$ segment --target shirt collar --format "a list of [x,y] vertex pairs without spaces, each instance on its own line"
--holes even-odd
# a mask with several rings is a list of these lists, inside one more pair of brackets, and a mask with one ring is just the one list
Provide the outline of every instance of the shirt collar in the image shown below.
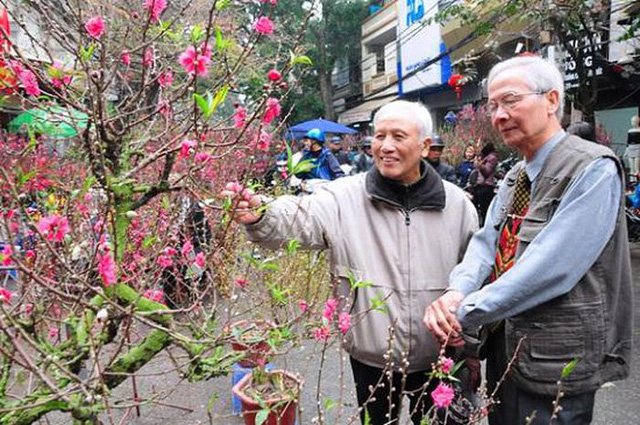
[[564,138],[566,134],[562,129],[557,132],[548,140],[541,147],[535,154],[531,161],[525,161],[525,169],[531,182],[535,181],[535,180],[552,149]]

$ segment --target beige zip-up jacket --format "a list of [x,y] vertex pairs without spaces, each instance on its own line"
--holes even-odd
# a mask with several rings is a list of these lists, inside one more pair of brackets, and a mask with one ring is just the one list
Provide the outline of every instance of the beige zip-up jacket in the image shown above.
[[[422,323],[425,308],[447,289],[449,273],[462,258],[468,241],[477,229],[477,217],[475,209],[463,191],[451,183],[442,180],[432,167],[422,162],[422,179],[409,187],[382,177],[374,166],[368,173],[339,179],[323,186],[311,195],[302,197],[284,196],[272,202],[259,222],[245,227],[251,240],[263,246],[277,249],[294,238],[306,249],[327,249],[333,275],[340,281],[337,290],[343,308],[352,314],[352,326],[345,336],[343,345],[347,352],[357,360],[371,366],[382,368],[387,364],[383,355],[389,351],[395,368],[400,370],[403,360],[409,361],[408,372],[427,370],[437,358],[439,345]],[[348,279],[350,275],[371,285],[351,291]],[[374,300],[384,300],[384,311],[373,310]]]

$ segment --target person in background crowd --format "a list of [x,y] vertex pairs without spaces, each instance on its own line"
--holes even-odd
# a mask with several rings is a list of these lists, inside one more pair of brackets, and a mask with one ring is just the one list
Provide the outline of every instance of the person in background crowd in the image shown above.
[[626,155],[629,162],[630,176],[636,184],[638,181],[638,176],[640,173],[640,117],[636,116],[631,119],[631,127],[628,132]]
[[[428,373],[439,356],[437,341],[422,328],[421,319],[426,307],[441,293],[442,284],[465,251],[467,242],[478,226],[474,207],[461,189],[443,180],[421,157],[422,150],[431,142],[432,121],[430,113],[422,104],[396,100],[384,106],[374,116],[374,134],[372,149],[375,165],[367,172],[330,182],[311,195],[299,197],[285,196],[277,198],[262,208],[263,197],[246,192],[238,201],[234,219],[244,225],[250,240],[266,247],[278,249],[294,238],[306,249],[326,249],[337,285],[338,306],[328,319],[332,321],[346,313],[353,317],[350,328],[341,340],[350,358],[363,424],[368,411],[371,425],[398,424],[402,397],[409,397],[412,423],[419,425],[432,403],[430,392],[437,383],[431,382]],[[373,301],[382,297],[385,301],[384,311],[372,311]],[[376,282],[351,290],[350,276],[361,282]],[[221,196],[239,197],[229,184]]]
[[475,167],[474,161],[475,159],[475,149],[473,145],[466,146],[464,153],[464,160],[457,166],[456,171],[456,175],[458,180],[458,184],[460,188],[466,189],[469,184],[469,177]]
[[496,183],[496,179],[495,175],[498,162],[498,158],[494,144],[490,142],[485,145],[481,151],[480,157],[476,158],[475,166],[478,171],[477,176],[477,180],[472,190],[473,194],[473,200],[478,212],[481,225],[483,224],[490,204],[495,195]]
[[579,121],[569,125],[566,130],[568,134],[575,135],[583,139],[595,142],[597,142],[596,137],[595,129],[593,125],[589,123],[583,121]]
[[342,142],[341,137],[335,136],[330,139],[329,144],[329,148],[331,152],[337,159],[340,165],[351,165],[350,163],[349,154],[343,150],[342,146]]
[[363,139],[362,146],[362,152],[355,157],[354,164],[353,174],[361,173],[366,172],[373,166],[374,162],[371,150],[372,142],[372,136],[367,136]]
[[[479,327],[484,326],[488,394],[501,382],[496,394],[500,404],[493,408],[489,417],[490,425],[533,424],[586,425],[591,423],[596,392],[604,383],[627,378],[631,370],[633,329],[633,286],[623,198],[624,171],[616,155],[608,148],[565,133],[560,124],[564,102],[564,80],[556,65],[541,57],[514,57],[496,65],[488,75],[488,109],[493,127],[500,133],[505,144],[518,150],[525,157],[510,170],[491,205],[484,227],[474,235],[462,262],[451,272],[448,291],[428,308],[424,323],[434,336],[455,346],[464,344],[472,352],[471,341],[478,341]],[[562,376],[564,369],[571,360],[578,361],[569,375]]]
[[307,132],[305,138],[305,148],[302,156],[301,161],[307,160],[311,160],[314,166],[310,171],[297,174],[296,177],[303,180],[315,179],[334,180],[345,175],[338,161],[328,148],[324,147],[325,139],[325,133],[319,129],[315,128]]
[[431,145],[423,151],[423,157],[426,157],[427,162],[435,169],[442,178],[456,185],[457,181],[454,168],[441,160],[441,156],[444,149],[444,144],[439,136],[435,135]]

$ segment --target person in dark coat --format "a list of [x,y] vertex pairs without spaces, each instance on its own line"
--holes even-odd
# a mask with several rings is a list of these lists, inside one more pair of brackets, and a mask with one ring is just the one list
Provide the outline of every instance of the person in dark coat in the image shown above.
[[478,170],[477,182],[473,188],[473,200],[478,212],[481,225],[484,223],[484,219],[487,213],[489,206],[495,195],[496,181],[495,173],[498,162],[498,158],[494,144],[489,141],[482,149],[480,157],[476,159],[476,167]]
[[332,180],[345,176],[338,161],[328,148],[324,146],[325,140],[325,133],[319,129],[315,128],[307,132],[305,138],[306,147],[304,151],[301,160],[311,160],[315,166],[309,172],[299,173],[295,176],[303,180],[315,179]]
[[444,149],[444,144],[440,137],[435,134],[433,140],[429,147],[423,151],[423,155],[427,161],[439,174],[442,178],[452,183],[457,184],[457,180],[454,168],[450,165],[442,161],[441,160],[441,156]]

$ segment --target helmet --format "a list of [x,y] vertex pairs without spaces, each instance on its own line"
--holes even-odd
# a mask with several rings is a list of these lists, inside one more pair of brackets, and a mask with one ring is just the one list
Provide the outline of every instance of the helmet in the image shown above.
[[431,145],[431,147],[444,147],[445,145],[441,138],[437,135],[433,135]]
[[313,128],[306,133],[306,138],[308,138],[316,141],[320,143],[324,143],[325,139],[325,135],[324,132],[317,128]]
[[341,142],[341,138],[337,136],[335,136],[330,139],[331,143],[338,144],[342,143]]
[[372,146],[372,142],[373,138],[371,136],[367,136],[363,139],[362,146],[365,147],[370,147]]

